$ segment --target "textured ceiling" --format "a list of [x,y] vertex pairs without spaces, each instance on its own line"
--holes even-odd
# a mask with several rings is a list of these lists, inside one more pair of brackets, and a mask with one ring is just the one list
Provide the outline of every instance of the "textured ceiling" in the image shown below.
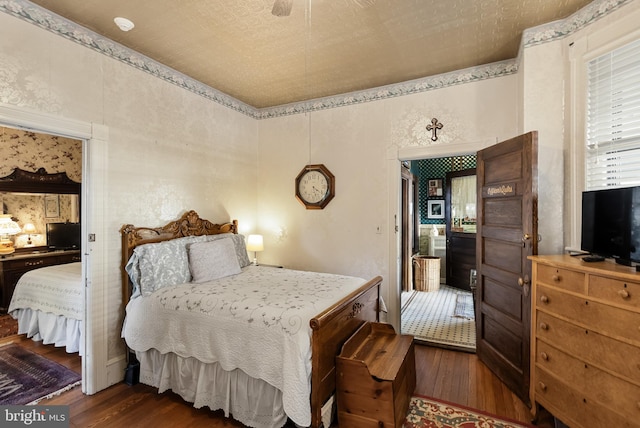
[[[271,14],[273,0],[228,0],[224,1],[170,0],[32,0],[32,2],[250,105],[257,109],[377,87],[517,57],[522,30],[569,16],[591,2],[584,0],[293,0],[293,9],[289,17],[277,17]],[[117,16],[127,17],[135,23],[135,29],[125,33],[119,30],[112,20]]]

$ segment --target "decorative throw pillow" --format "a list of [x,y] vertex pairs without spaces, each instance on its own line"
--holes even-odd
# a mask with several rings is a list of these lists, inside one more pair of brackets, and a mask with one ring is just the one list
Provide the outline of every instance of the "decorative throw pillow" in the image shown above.
[[134,250],[134,262],[137,261],[137,266],[131,266],[127,269],[135,286],[139,287],[142,295],[146,296],[161,288],[191,282],[191,276],[188,261],[187,244],[206,241],[206,236],[190,236],[157,243],[144,244]]
[[235,248],[236,255],[238,259],[238,262],[241,268],[248,266],[251,264],[246,248],[245,239],[243,235],[239,234],[225,233],[226,234],[210,235],[207,237],[207,241],[212,241],[222,239],[231,239],[234,244]]
[[220,239],[208,242],[194,243],[188,246],[189,261],[189,265],[193,279],[192,282],[200,283],[240,273],[241,269],[236,254],[234,243],[232,239]]

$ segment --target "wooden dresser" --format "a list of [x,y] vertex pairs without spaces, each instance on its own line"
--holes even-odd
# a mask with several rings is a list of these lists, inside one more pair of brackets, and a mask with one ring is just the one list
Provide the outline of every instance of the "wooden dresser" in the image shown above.
[[529,257],[533,263],[531,359],[531,399],[534,415],[540,404],[570,427],[640,427],[640,275],[635,269],[610,262],[585,262],[578,258],[566,255]]
[[13,292],[18,281],[23,274],[31,270],[43,267],[81,261],[81,257],[79,249],[74,251],[57,251],[37,253],[27,253],[10,255],[0,259],[0,313],[6,313],[10,303]]

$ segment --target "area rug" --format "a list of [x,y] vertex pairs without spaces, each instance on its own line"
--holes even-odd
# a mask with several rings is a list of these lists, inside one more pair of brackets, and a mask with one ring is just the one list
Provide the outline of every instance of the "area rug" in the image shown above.
[[0,347],[0,405],[18,405],[35,404],[42,399],[51,397],[80,384],[81,375],[57,363],[25,349],[16,344],[8,344]]
[[445,285],[441,285],[439,290],[427,292],[419,291],[409,294],[403,299],[401,317],[401,333],[413,335],[416,341],[436,346],[468,352],[475,352],[476,346],[475,323],[474,319],[460,318],[453,316],[455,308],[457,295],[466,293],[471,296],[471,292],[467,292]]
[[9,336],[16,335],[18,331],[18,325],[17,320],[13,319],[10,314],[0,315],[0,338],[8,337]]
[[466,293],[460,293],[456,295],[456,302],[453,316],[455,317],[469,319],[469,320],[474,319],[475,315],[474,312],[473,295]]
[[531,428],[531,425],[524,425],[518,422],[503,418],[470,408],[426,397],[418,396],[414,396],[411,400],[408,414],[404,423],[403,428],[501,428]]

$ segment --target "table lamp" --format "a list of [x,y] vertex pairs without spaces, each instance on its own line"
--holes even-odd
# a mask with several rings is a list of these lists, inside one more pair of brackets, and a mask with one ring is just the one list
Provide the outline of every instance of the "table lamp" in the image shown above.
[[19,225],[13,220],[10,214],[2,214],[0,217],[0,255],[5,255],[12,254],[15,250],[13,243],[10,237],[11,236],[15,235],[21,231]]
[[25,224],[22,230],[23,233],[28,235],[28,239],[26,244],[25,247],[30,247],[34,246],[34,245],[31,239],[31,235],[37,233],[37,231],[33,223],[29,223]]
[[255,234],[248,236],[247,245],[247,251],[254,251],[254,257],[253,264],[257,266],[257,252],[264,250],[263,237],[264,236]]

